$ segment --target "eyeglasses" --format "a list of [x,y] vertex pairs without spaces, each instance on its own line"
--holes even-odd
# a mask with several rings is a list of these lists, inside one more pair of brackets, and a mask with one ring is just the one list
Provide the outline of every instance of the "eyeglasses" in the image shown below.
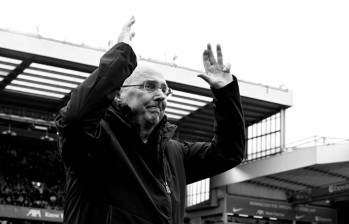
[[131,85],[125,85],[120,88],[127,87],[131,87],[138,86],[145,90],[149,92],[154,92],[159,89],[167,96],[171,95],[172,94],[172,90],[166,84],[157,82],[158,81],[147,80],[142,83],[143,84]]

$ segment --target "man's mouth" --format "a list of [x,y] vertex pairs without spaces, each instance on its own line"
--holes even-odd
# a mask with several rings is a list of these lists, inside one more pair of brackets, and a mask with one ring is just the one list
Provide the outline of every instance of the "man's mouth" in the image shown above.
[[161,109],[157,106],[148,106],[147,109],[151,112],[156,112],[160,113]]

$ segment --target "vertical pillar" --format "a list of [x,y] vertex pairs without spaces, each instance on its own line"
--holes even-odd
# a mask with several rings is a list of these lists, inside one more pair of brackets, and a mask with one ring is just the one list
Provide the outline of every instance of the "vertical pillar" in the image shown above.
[[285,109],[282,109],[280,112],[280,143],[281,151],[285,151],[285,145],[286,147],[285,138]]

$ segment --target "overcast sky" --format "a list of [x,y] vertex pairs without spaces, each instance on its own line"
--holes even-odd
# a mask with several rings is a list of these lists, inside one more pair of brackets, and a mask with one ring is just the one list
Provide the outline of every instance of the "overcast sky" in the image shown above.
[[288,142],[316,135],[343,138],[349,138],[349,82],[349,1],[298,0],[286,1],[279,0],[203,1],[178,0],[174,1],[134,0],[121,1],[101,0],[96,1],[52,0],[21,0],[1,0],[0,28],[29,33],[38,33],[45,37],[106,49],[109,40],[115,40],[124,22],[133,15],[137,18],[134,28],[136,36],[132,43],[137,54],[143,57],[156,59],[161,61],[172,62],[172,57],[177,56],[176,63],[181,66],[202,70],[202,53],[207,43],[222,44],[224,61],[232,64],[232,71],[239,79],[279,87],[292,89],[294,98],[293,107],[286,111],[286,138]]

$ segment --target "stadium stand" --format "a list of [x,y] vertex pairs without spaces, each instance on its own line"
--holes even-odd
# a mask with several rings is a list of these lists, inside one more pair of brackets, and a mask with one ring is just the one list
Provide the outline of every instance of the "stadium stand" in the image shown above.
[[[31,208],[35,208],[57,210],[61,210],[63,206],[63,199],[64,177],[63,166],[60,160],[59,153],[56,146],[56,142],[50,142],[38,139],[27,138],[19,136],[0,135],[0,205],[21,206]],[[0,224],[21,223],[43,223],[43,222],[12,220],[7,220],[0,218]]]

